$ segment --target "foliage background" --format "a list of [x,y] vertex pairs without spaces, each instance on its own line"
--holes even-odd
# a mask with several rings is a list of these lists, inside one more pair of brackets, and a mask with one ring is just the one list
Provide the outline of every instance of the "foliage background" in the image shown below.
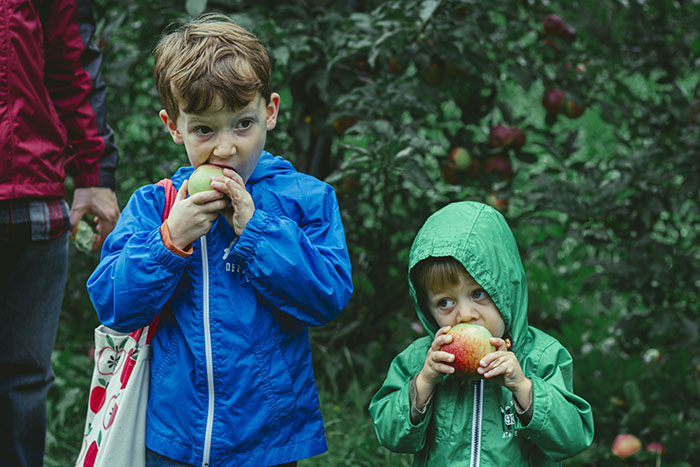
[[[345,313],[334,323],[311,331],[315,365],[330,451],[300,465],[409,466],[412,457],[389,452],[378,445],[366,409],[392,358],[421,332],[408,297],[406,279],[407,253],[415,233],[430,213],[453,200],[485,200],[493,192],[508,202],[503,211],[517,236],[530,283],[530,323],[556,336],[575,357],[575,389],[593,405],[597,436],[592,446],[565,465],[652,465],[657,457],[643,450],[623,461],[610,452],[617,433],[632,433],[646,443],[659,440],[666,448],[663,465],[690,465],[700,454],[700,438],[699,271],[698,207],[700,136],[700,1],[659,0],[507,0],[496,2],[461,0],[229,1],[94,1],[98,43],[104,54],[103,72],[109,87],[109,119],[121,148],[118,195],[122,207],[136,188],[167,176],[187,160],[181,147],[174,146],[156,115],[161,106],[153,86],[151,49],[170,22],[207,11],[225,12],[264,41],[274,58],[274,86],[283,97],[279,125],[268,137],[268,151],[285,156],[300,169],[336,186],[351,253],[355,293]],[[53,360],[57,380],[50,394],[46,466],[72,465],[79,448],[92,364],[89,353],[97,320],[84,285],[100,257],[73,250],[59,334]],[[544,92],[558,87],[586,110],[578,119],[546,112],[541,102]],[[523,148],[491,146],[489,130],[498,124],[521,129],[527,138]],[[475,173],[450,174],[445,166],[450,149],[463,146],[481,166]],[[543,18],[555,13],[577,31],[572,42],[543,33]],[[498,155],[508,162],[505,171],[491,170],[489,159]]]

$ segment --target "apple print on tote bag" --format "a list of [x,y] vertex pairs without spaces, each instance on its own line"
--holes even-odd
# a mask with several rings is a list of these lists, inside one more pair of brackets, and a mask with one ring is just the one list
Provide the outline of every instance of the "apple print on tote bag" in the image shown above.
[[[150,325],[129,334],[120,333],[103,325],[95,328],[95,362],[90,389],[86,420],[81,448],[75,466],[79,467],[145,467],[145,449],[146,412],[149,389],[151,342],[157,328],[157,316]],[[166,179],[159,182],[165,189],[166,198],[163,219],[166,219],[177,193],[170,180]]]

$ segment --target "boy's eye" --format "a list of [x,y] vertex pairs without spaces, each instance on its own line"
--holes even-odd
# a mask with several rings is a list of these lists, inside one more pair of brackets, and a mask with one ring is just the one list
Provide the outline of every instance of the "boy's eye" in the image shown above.
[[211,133],[212,133],[212,129],[208,127],[204,126],[199,126],[194,129],[194,133],[201,136],[205,136]]
[[244,119],[239,122],[238,127],[239,129],[243,129],[244,130],[250,128],[253,124],[253,120],[251,119]]

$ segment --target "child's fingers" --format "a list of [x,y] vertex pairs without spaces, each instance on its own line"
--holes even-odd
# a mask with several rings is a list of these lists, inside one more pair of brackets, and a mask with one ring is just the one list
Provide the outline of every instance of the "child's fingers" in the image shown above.
[[188,194],[188,180],[185,180],[178,191],[177,190],[176,199],[178,201],[186,199]]
[[508,349],[505,340],[504,340],[500,338],[494,337],[489,339],[490,343],[496,347],[498,352],[499,351],[507,351]]

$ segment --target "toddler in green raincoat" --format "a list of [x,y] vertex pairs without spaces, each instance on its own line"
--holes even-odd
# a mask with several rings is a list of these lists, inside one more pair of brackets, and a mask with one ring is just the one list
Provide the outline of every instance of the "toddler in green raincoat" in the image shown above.
[[[567,350],[553,337],[529,325],[527,317],[527,282],[515,239],[503,216],[495,210],[481,203],[460,202],[448,205],[430,216],[415,238],[409,257],[409,287],[420,320],[430,335],[416,340],[393,360],[382,387],[372,399],[369,409],[380,444],[394,451],[413,453],[415,466],[479,466],[559,465],[561,460],[575,455],[591,444],[593,437],[593,418],[590,404],[573,392],[573,361]],[[445,332],[460,322],[482,325],[495,337],[490,340],[497,349],[481,360],[478,372],[483,377],[470,380],[453,376],[453,355],[439,349],[453,339]]]

